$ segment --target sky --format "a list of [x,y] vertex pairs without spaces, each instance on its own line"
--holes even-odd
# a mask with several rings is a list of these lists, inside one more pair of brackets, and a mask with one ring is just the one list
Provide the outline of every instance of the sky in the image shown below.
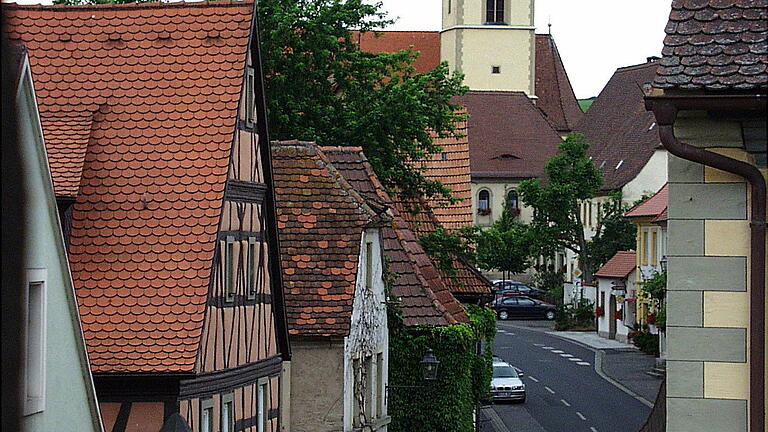
[[[671,7],[671,0],[535,0],[535,24],[537,33],[547,33],[547,24],[552,23],[551,31],[577,98],[597,96],[617,68],[642,63],[650,56],[659,56],[663,45],[664,30]],[[441,30],[441,0],[380,0],[391,18],[399,18],[388,30]]]

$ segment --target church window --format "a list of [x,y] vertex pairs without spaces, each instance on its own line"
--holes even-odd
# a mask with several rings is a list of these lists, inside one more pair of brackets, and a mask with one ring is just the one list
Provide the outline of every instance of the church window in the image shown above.
[[504,23],[504,0],[487,0],[486,17],[486,23],[491,24],[499,24]]

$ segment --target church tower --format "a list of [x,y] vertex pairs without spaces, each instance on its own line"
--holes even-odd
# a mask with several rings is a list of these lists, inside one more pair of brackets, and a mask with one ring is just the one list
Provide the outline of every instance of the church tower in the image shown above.
[[535,47],[534,0],[443,0],[441,42],[441,60],[448,62],[451,70],[457,70],[465,74],[465,84],[472,90],[523,91],[531,98],[535,97]]

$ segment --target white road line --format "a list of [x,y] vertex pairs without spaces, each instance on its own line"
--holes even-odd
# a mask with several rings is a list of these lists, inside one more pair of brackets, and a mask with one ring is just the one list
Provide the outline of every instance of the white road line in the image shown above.
[[560,354],[565,352],[561,350],[560,350],[553,350],[550,352]]
[[529,376],[527,377],[533,381],[538,383],[539,381],[539,380],[532,376]]
[[590,366],[590,363],[589,362],[585,362],[581,361],[582,362],[576,362],[577,365],[588,366]]
[[532,345],[540,347],[544,347],[544,344],[541,344],[535,343]]
[[511,332],[507,332],[506,334],[511,336],[515,336],[516,334]]
[[583,360],[579,358],[577,358],[573,357],[575,358],[568,358],[569,361],[578,362],[579,362]]
[[556,394],[554,393],[556,392],[547,386],[543,387],[549,392],[552,394]]
[[555,347],[547,346],[542,346],[543,349],[549,350],[553,350],[554,348]]
[[581,413],[577,411],[576,413],[578,417],[582,420],[586,421],[586,417]]
[[569,407],[572,405],[570,404],[566,401],[567,400],[562,399],[561,398],[561,402],[566,406]]
[[593,432],[598,432],[598,430],[594,427],[590,427],[590,430]]
[[559,355],[562,357],[566,357],[564,358],[573,357],[573,355],[572,354],[564,353]]

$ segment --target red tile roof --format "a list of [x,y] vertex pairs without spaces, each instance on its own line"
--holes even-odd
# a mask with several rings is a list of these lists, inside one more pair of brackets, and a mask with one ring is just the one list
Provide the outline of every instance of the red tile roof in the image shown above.
[[402,299],[401,309],[403,313],[405,324],[409,326],[430,325],[447,325],[468,322],[468,318],[461,305],[452,294],[437,270],[418,242],[418,237],[408,226],[401,213],[392,205],[392,201],[375,175],[372,168],[360,148],[348,147],[322,147],[323,151],[347,180],[364,196],[370,201],[381,203],[389,207],[392,218],[391,225],[383,228],[381,232],[385,257],[389,272],[393,274],[392,294]]
[[273,143],[272,150],[281,255],[289,334],[304,336],[345,336],[349,334],[359,257],[361,237],[366,226],[377,219],[377,214],[331,164],[327,157],[312,144],[295,141]]
[[241,87],[252,16],[252,3],[200,3],[33,7],[3,4],[11,39],[20,39],[28,48],[57,193],[68,197],[78,191],[73,213],[69,254],[92,371],[97,372],[189,372],[194,370],[201,332]]
[[603,190],[615,190],[621,188],[637,176],[653,155],[656,150],[661,148],[661,142],[653,113],[645,109],[643,87],[649,85],[654,78],[658,62],[650,62],[644,64],[620,68],[614,74],[576,127],[576,131],[585,134],[591,145],[588,153],[592,158],[594,163],[601,168],[604,176]]
[[636,253],[633,251],[619,251],[604,265],[594,274],[595,277],[614,278],[626,278],[636,269]]
[[536,106],[541,109],[552,126],[559,132],[571,132],[584,114],[580,108],[556,45],[551,35],[547,34],[536,34],[535,71],[536,80],[535,85],[535,93],[538,98]]
[[424,73],[432,70],[440,64],[440,35],[438,32],[426,31],[387,31],[385,32],[367,32],[363,33],[355,32],[361,50],[371,52],[396,52],[400,50],[407,49],[412,45],[414,50],[420,53],[414,65],[417,73]]
[[673,0],[662,51],[663,59],[653,86],[665,89],[747,90],[768,88],[768,0]]
[[652,217],[657,218],[664,217],[658,221],[666,220],[665,214],[666,215],[668,204],[668,186],[666,183],[662,188],[650,197],[635,206],[625,213],[625,217]]
[[557,147],[562,141],[561,137],[552,127],[524,93],[520,92],[471,91],[462,96],[454,98],[453,102],[465,106],[469,114],[468,125],[468,137],[470,153],[472,178],[529,178],[542,176],[545,163],[557,152]]
[[424,174],[427,178],[440,181],[444,185],[452,190],[452,196],[461,200],[453,204],[438,198],[429,198],[429,204],[438,221],[447,229],[452,230],[459,229],[473,224],[469,146],[466,134],[466,120],[457,124],[457,130],[465,136],[458,138],[440,138],[433,134],[434,144],[442,147],[442,151],[434,155],[423,164],[426,169]]

